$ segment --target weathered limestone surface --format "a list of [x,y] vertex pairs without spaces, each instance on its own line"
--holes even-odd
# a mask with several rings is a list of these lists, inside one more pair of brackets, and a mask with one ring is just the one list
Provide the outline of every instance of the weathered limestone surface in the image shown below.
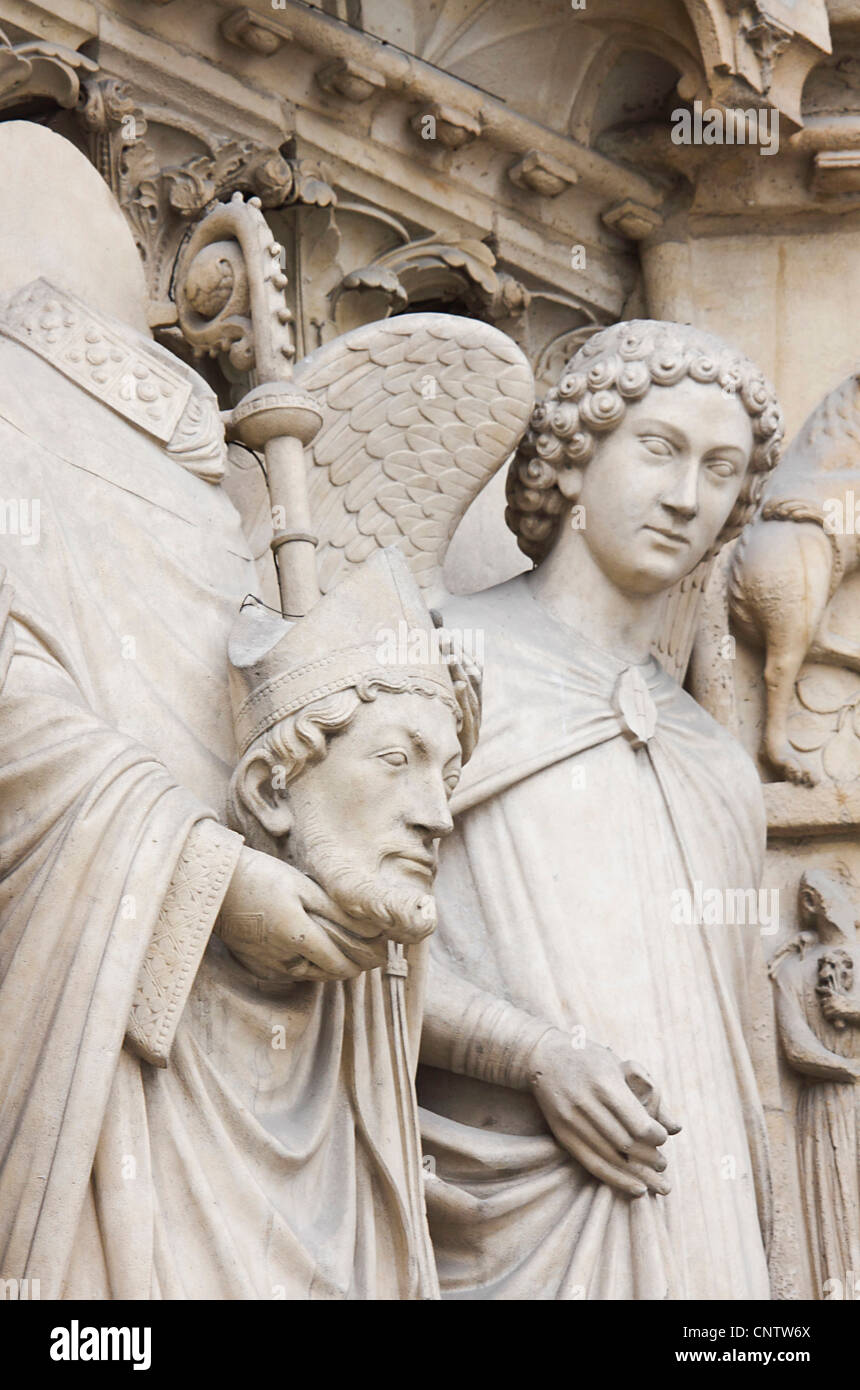
[[[437,804],[457,730],[471,753],[479,717],[475,655],[484,663],[484,733],[452,804],[459,823],[441,859],[439,924],[424,1005],[425,1184],[443,1296],[714,1296],[707,1271],[675,1215],[697,1190],[727,1243],[719,1294],[743,1299],[764,1289],[764,1240],[772,1298],[835,1297],[859,1198],[839,1209],[834,1192],[857,1178],[852,1079],[811,1080],[796,1039],[801,1023],[827,1052],[853,1058],[852,902],[860,889],[860,728],[856,300],[860,285],[860,13],[854,0],[591,0],[582,8],[549,0],[304,4],[291,0],[0,0],[0,337],[5,471],[0,496],[1,815],[12,827],[0,888],[0,999],[31,1000],[36,958],[52,962],[38,980],[50,1067],[24,1066],[7,1102],[35,1147],[0,1170],[0,1212],[12,1276],[31,1237],[43,1289],[111,1296],[436,1296],[417,1171],[422,1161],[412,1085],[428,945],[388,930],[368,949],[289,818],[272,835],[278,797],[258,797],[260,765],[242,779],[245,828],[228,819],[229,782],[240,763],[229,695],[227,639],[247,593],[300,620],[290,641],[338,651],[337,630],[313,614],[389,545],[404,551],[416,581],[403,620],[436,673],[447,667],[421,604],[433,604],[460,638],[444,698],[383,689],[319,735],[326,756],[305,766],[286,737],[295,806],[325,807],[384,713],[406,708],[427,746]],[[703,525],[720,431],[764,416],[704,369],[624,395],[625,420],[581,417],[578,372],[599,368],[587,398],[604,389],[602,355],[566,366],[605,326],[642,319],[692,325],[751,359],[776,389],[790,448],[764,484],[764,511],[716,554],[664,538],[631,575],[613,570],[648,471],[607,479],[630,419],[659,402],[672,457],[698,460],[692,503],[673,476],[648,505]],[[294,1191],[362,1192],[363,1254],[321,1256],[314,1229],[250,1196],[276,1186],[297,1117],[283,1101],[284,1074],[327,1017],[343,1041],[369,1037],[366,1073],[387,1077],[368,1133],[395,1135],[394,1149],[352,1149],[355,1091],[335,1042],[328,1060],[338,1123],[304,1134]],[[243,1094],[249,1187],[229,1196],[239,1244],[214,1220],[190,1240],[186,1275],[169,1243],[183,1182],[139,1136],[183,1075],[192,1089],[211,1065]],[[638,821],[619,836],[616,800],[645,805],[674,734],[700,749],[696,802],[675,808],[649,863],[665,891],[694,888],[778,893],[776,928],[666,925],[666,903],[645,889]],[[478,1114],[532,1164],[558,1168],[531,1217],[472,1242],[473,1265],[452,1277],[452,1255],[479,1191],[461,1165],[497,1162],[469,1150]],[[634,1067],[625,1080],[606,1057],[604,1081],[643,1136],[644,1198],[618,1191],[616,1130],[606,1151],[569,1127],[566,1103],[594,1083],[598,1043]],[[698,1028],[725,1062],[714,1103],[733,1142],[717,1141],[695,1072],[678,1068]],[[594,954],[554,960],[553,990],[533,962],[565,927]],[[713,112],[717,142],[677,143],[677,116]],[[243,1057],[265,1057],[266,1103],[244,1096]],[[251,1001],[239,1034],[207,1032],[213,1008],[229,1020],[243,988]],[[401,832],[355,816],[356,854]],[[407,798],[390,809],[435,844],[449,829],[440,810],[421,833]],[[219,1141],[191,1118],[183,1142],[214,1164]],[[620,1229],[629,1217],[657,1253],[646,1269]],[[397,1216],[366,1176],[377,1161],[393,1176]],[[689,984],[723,1002],[684,1024]],[[736,1120],[740,1109],[764,1119],[770,1157]],[[99,852],[90,864],[74,829],[85,805]],[[146,1172],[135,1205],[119,1161],[130,1153]],[[272,1264],[260,1263],[257,1234],[272,1219],[279,1233]],[[69,1145],[41,1117],[69,1102]],[[627,611],[658,551],[661,584]],[[517,932],[493,897],[500,880],[520,909]],[[664,1196],[653,1169],[658,1151],[681,1180]],[[749,112],[748,141],[724,138],[733,110]],[[831,1144],[836,1167],[818,1181],[810,1155]],[[527,778],[506,744],[518,719]],[[818,965],[833,931],[847,959]],[[141,1234],[137,1264],[121,1253],[130,1228]],[[658,958],[665,999],[642,986]],[[526,473],[511,485],[504,462],[514,451]],[[529,1252],[520,1275],[508,1271],[510,1249]],[[394,632],[393,665],[414,664]],[[284,905],[267,927],[260,896]],[[586,1048],[558,1041],[582,1025]]]

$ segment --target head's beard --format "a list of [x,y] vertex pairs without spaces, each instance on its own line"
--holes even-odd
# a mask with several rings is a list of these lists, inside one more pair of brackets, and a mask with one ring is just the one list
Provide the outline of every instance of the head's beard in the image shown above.
[[395,940],[406,939],[412,940],[433,930],[436,924],[436,907],[432,892],[395,887],[382,888],[370,874],[364,874],[344,857],[337,844],[316,827],[312,812],[306,807],[303,828],[303,851],[300,862],[293,861],[296,867],[313,879],[343,912],[365,927],[369,936],[382,932]]

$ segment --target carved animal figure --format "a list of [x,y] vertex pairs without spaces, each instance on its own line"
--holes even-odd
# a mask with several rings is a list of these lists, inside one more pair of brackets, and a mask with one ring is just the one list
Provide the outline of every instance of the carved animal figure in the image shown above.
[[843,580],[860,565],[854,498],[860,501],[860,377],[852,375],[831,392],[809,417],[772,478],[759,518],[742,535],[735,555],[729,585],[730,610],[738,631],[765,647],[764,677],[767,703],[762,752],[774,769],[790,781],[812,786],[815,775],[800,762],[788,742],[788,719],[795,683],[805,660],[822,662],[860,671],[860,644],[830,630],[830,603]]

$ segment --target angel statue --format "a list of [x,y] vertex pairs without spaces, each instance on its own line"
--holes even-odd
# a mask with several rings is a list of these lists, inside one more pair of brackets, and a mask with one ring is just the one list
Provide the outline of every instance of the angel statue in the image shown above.
[[860,998],[855,987],[856,933],[858,923],[857,886],[846,866],[839,862],[803,873],[798,890],[799,930],[774,957],[769,970],[774,985],[779,1035],[785,1057],[801,1079],[795,1122],[798,1168],[814,1275],[814,1297],[856,1297],[856,1276],[860,1269],[860,1143],[857,1082],[860,1078]]
[[[4,502],[0,595],[0,1279],[38,1280],[42,1298],[146,1299],[433,1298],[438,1294],[424,1211],[414,1069],[437,843],[452,827],[447,801],[477,733],[477,672],[436,629],[401,556],[381,553],[293,620],[255,603],[263,586],[227,486],[225,426],[210,386],[149,334],[142,266],[124,218],[97,171],[71,144],[44,127],[13,121],[0,126],[0,178],[9,195],[0,212],[0,488]],[[507,338],[489,327],[449,321],[433,340],[464,414],[456,437],[465,454],[441,471],[465,499],[522,433],[531,404],[528,366]],[[398,429],[422,431],[423,396],[398,395]],[[508,373],[514,405],[484,390],[493,372]],[[268,303],[277,316],[277,258],[266,251]],[[302,452],[289,434],[270,452],[288,467]],[[405,656],[385,642],[388,630],[406,635]]]
[[[321,534],[321,573],[327,585],[379,545],[400,544],[451,633],[484,648],[482,737],[452,799],[456,828],[441,848],[419,1070],[428,1211],[443,1298],[768,1298],[769,1180],[764,1119],[747,1046],[747,977],[759,958],[758,922],[679,920],[672,906],[708,888],[729,896],[759,886],[765,844],[765,816],[758,774],[745,752],[656,661],[667,597],[752,518],[779,452],[783,421],[772,389],[752,362],[711,335],[686,326],[648,321],[623,322],[595,334],[569,363],[521,436],[509,473],[507,522],[534,568],[498,587],[460,598],[444,595],[440,572],[448,542],[470,500],[500,464],[507,414],[530,390],[513,359],[490,376],[468,349],[469,377],[458,377],[453,321],[409,315],[357,329],[298,364],[295,379],[320,402],[326,422],[310,449],[309,490]],[[485,398],[497,424],[475,427],[483,458],[466,434]],[[422,400],[410,386],[417,378],[436,383]]]

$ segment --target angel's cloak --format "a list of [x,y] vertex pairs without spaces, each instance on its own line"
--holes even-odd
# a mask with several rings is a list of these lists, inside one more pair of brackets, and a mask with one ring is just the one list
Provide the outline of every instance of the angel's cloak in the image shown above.
[[655,735],[637,751],[624,736],[611,699],[624,664],[575,637],[537,606],[523,577],[445,608],[446,627],[485,638],[484,713],[480,741],[456,795],[456,830],[443,849],[437,888],[440,925],[432,947],[447,968],[539,1019],[601,1043],[646,1067],[683,1132],[666,1142],[673,1192],[632,1200],[597,1182],[555,1142],[531,1095],[428,1068],[418,1074],[424,1144],[436,1163],[426,1196],[444,1298],[769,1298],[765,1242],[769,1193],[764,1120],[745,1038],[747,961],[760,949],[758,926],[683,924],[685,891],[694,910],[697,891],[758,888],[765,844],[765,819],[758,775],[746,754],[653,660],[641,669],[659,713]]
[[[259,985],[210,935],[242,841],[219,823],[235,755],[226,661],[227,636],[242,598],[258,584],[239,520],[221,484],[223,440],[214,398],[204,383],[169,354],[115,321],[89,320],[85,307],[40,285],[21,331],[44,335],[39,353],[0,333],[0,498],[40,506],[38,530],[25,507],[5,527],[0,548],[12,587],[15,649],[0,699],[0,1277],[39,1279],[42,1297],[186,1298],[407,1297],[420,1292],[417,1267],[426,1235],[409,1213],[389,984],[378,971],[348,984]],[[169,448],[145,413],[160,388],[136,398],[135,383],[156,380],[186,404]],[[75,383],[89,363],[124,367],[128,383],[108,401],[99,398],[99,371],[86,390]]]

